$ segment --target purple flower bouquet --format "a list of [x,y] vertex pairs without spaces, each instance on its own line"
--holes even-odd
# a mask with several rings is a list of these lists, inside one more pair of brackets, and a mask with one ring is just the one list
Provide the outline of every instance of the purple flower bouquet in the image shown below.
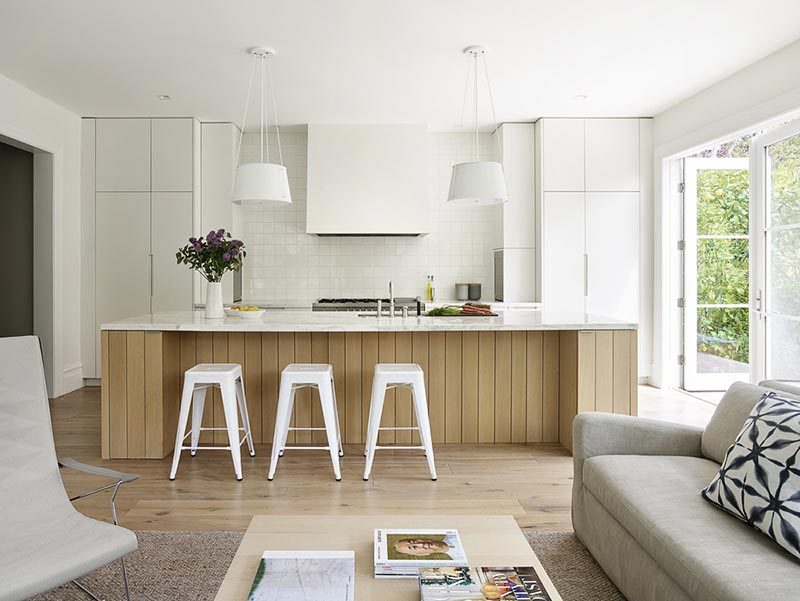
[[245,246],[243,242],[232,238],[231,234],[223,229],[208,232],[205,238],[189,237],[189,244],[178,250],[176,257],[178,264],[185,264],[198,271],[209,282],[220,282],[224,274],[229,271],[239,271],[246,256]]

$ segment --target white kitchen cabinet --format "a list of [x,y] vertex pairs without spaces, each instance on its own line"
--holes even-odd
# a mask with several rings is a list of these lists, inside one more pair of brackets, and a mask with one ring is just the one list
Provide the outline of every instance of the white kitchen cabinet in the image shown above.
[[[99,348],[99,326],[104,323],[128,317],[150,313],[150,192],[97,192],[95,215],[95,317],[93,325],[95,342]],[[100,353],[97,351],[95,363],[96,377],[100,376]]]
[[585,124],[585,190],[590,191],[639,191],[639,119],[586,119]]
[[541,144],[544,151],[541,158],[543,187],[543,191],[581,191],[585,190],[584,119],[542,119],[539,134],[542,138]]
[[586,308],[587,313],[602,315],[626,321],[639,321],[639,192],[586,192],[586,223],[587,285]]
[[150,191],[150,141],[150,119],[96,119],[96,147],[95,151],[96,161],[96,179],[95,183],[97,191]]
[[187,265],[178,265],[176,259],[177,249],[187,244],[189,238],[192,234],[192,192],[153,192],[151,196],[152,210],[150,225],[151,230],[152,278],[152,298],[150,312],[157,313],[168,311],[188,311],[192,309],[192,271]]
[[152,151],[150,155],[152,179],[151,191],[193,191],[193,129],[194,120],[190,118],[178,118],[176,119],[151,119],[152,141]]
[[585,264],[586,247],[585,242],[586,216],[584,192],[545,192],[543,197],[542,218],[546,225],[542,231],[541,258],[541,292],[543,308],[548,311],[559,312],[584,312],[586,307]]

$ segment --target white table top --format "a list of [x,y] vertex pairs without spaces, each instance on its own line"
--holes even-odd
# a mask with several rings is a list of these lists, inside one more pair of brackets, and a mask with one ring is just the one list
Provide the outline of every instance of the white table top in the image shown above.
[[512,516],[490,515],[392,516],[382,515],[360,516],[277,516],[257,515],[253,518],[216,596],[214,601],[245,601],[264,550],[355,550],[356,601],[410,601],[419,599],[419,585],[416,579],[375,579],[373,573],[373,532],[375,528],[403,528],[458,529],[469,563],[473,566],[533,566],[541,578],[552,600],[562,600]]
[[638,329],[638,324],[590,314],[531,311],[510,311],[501,313],[496,317],[410,317],[406,319],[399,317],[362,317],[352,312],[316,312],[296,310],[267,310],[260,319],[244,319],[237,316],[211,320],[205,319],[202,311],[173,312],[138,316],[103,324],[100,330],[120,330],[222,332],[358,332],[439,331],[501,331]]

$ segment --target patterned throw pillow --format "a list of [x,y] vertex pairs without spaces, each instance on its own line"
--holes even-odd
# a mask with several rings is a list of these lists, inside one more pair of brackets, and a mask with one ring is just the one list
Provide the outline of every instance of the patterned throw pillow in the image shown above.
[[753,409],[734,443],[728,450],[718,474],[702,493],[703,497],[771,538],[795,556],[800,558],[800,401],[783,398],[772,392],[763,396]]

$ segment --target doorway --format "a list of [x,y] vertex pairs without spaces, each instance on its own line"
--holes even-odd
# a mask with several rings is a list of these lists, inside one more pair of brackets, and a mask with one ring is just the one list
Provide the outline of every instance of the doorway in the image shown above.
[[750,203],[748,146],[746,138],[722,146],[713,151],[684,159],[684,353],[683,388],[689,391],[724,391],[735,381],[749,379],[749,297],[750,229],[749,225]]
[[753,242],[754,260],[752,302],[753,376],[755,380],[776,379],[793,382],[800,382],[800,120],[795,120],[758,136],[752,141],[751,162],[753,174],[753,201],[752,214],[754,237]]

